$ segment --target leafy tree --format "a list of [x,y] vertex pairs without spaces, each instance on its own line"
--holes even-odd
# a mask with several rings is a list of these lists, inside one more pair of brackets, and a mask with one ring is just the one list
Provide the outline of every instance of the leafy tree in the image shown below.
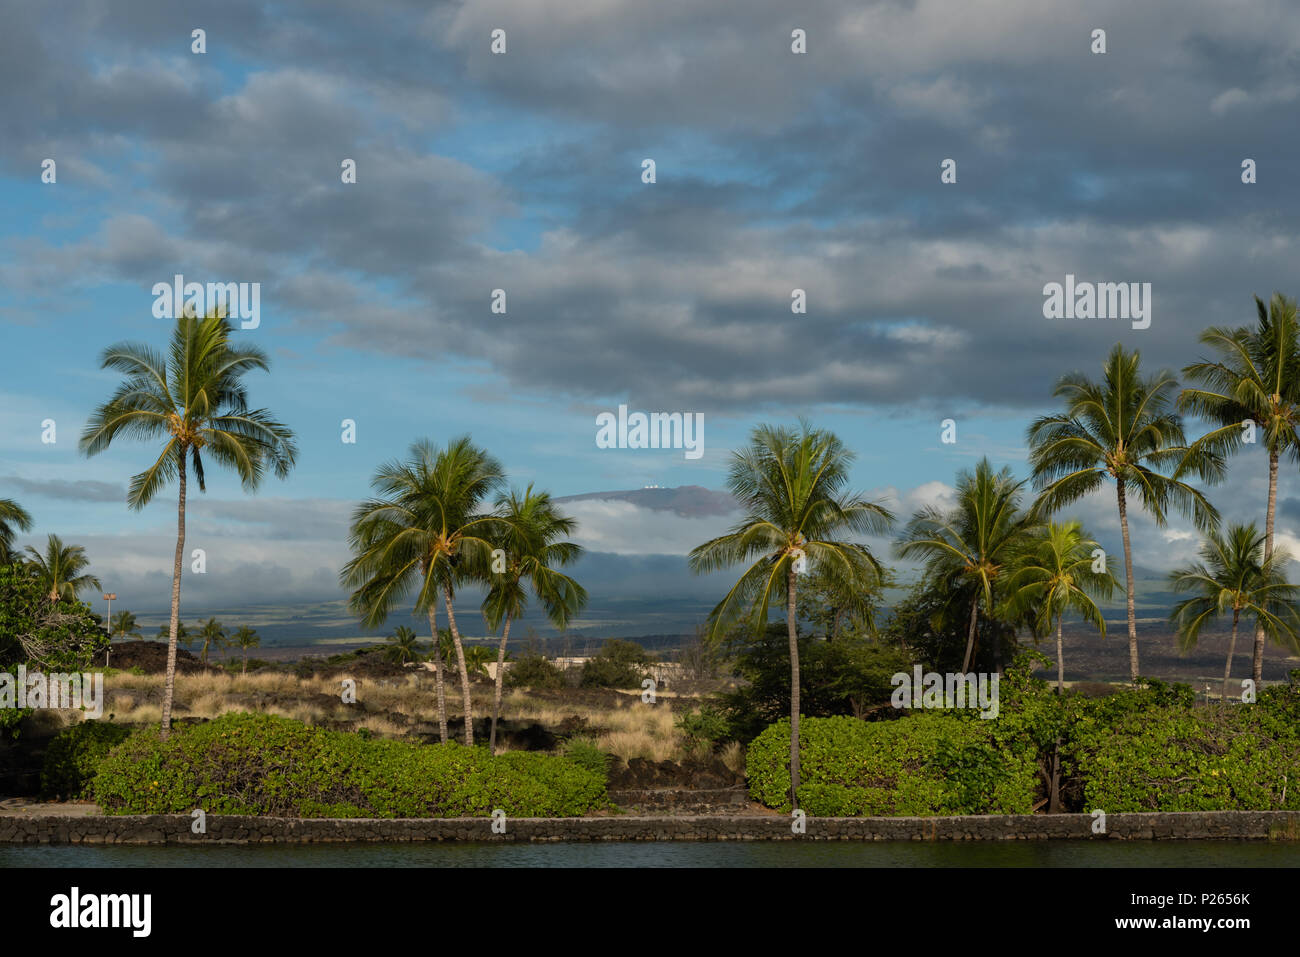
[[[464,435],[442,449],[424,440],[413,445],[409,460],[381,465],[371,482],[379,497],[363,503],[355,512],[349,539],[354,556],[340,574],[344,585],[355,588],[349,604],[367,626],[381,625],[396,602],[415,589],[415,611],[428,613],[431,634],[436,635],[436,601],[441,592],[460,669],[464,705],[466,744],[473,744],[472,706],[469,679],[454,610],[454,593],[458,584],[486,581],[494,546],[489,537],[496,519],[482,511],[482,505],[504,485],[504,471],[499,462]],[[441,738],[446,741],[446,718],[441,665],[435,656]]]
[[969,606],[980,598],[981,588],[977,580],[969,578],[948,582],[926,577],[914,584],[909,593],[894,605],[881,631],[881,643],[902,649],[915,661],[925,665],[926,669],[942,673],[993,672],[998,667],[992,650],[997,647],[1003,655],[1014,655],[1018,648],[1016,637],[1017,623],[1003,616],[1004,604],[995,605],[995,614],[978,616],[972,655],[967,664],[964,651],[969,644]]
[[[1031,539],[1014,561],[1015,568],[1007,585],[1013,606],[1036,607],[1040,630],[1046,630],[1055,619],[1058,673],[1057,692],[1062,694],[1064,687],[1063,631],[1062,622],[1065,612],[1076,612],[1096,627],[1104,638],[1106,631],[1105,620],[1092,597],[1109,598],[1119,586],[1112,573],[1108,556],[1094,554],[1099,548],[1098,544],[1086,535],[1080,522],[1076,520],[1061,524],[1053,522],[1034,530]],[[1094,570],[1099,561],[1102,570]]]
[[1188,448],[1180,417],[1169,408],[1176,381],[1168,370],[1144,378],[1140,372],[1138,351],[1127,352],[1117,343],[1105,362],[1103,382],[1097,383],[1075,372],[1061,378],[1053,394],[1066,403],[1066,412],[1040,417],[1029,427],[1030,461],[1036,486],[1041,491],[1033,509],[1040,514],[1050,514],[1103,487],[1108,480],[1115,481],[1124,552],[1131,679],[1136,683],[1139,673],[1133,572],[1128,522],[1128,494],[1133,491],[1143,507],[1162,528],[1171,505],[1191,516],[1200,529],[1216,528],[1219,514],[1200,491],[1180,480],[1183,473],[1194,472],[1207,481],[1217,481],[1223,474],[1223,457],[1210,447]]
[[143,641],[143,634],[139,629],[139,625],[136,617],[133,613],[124,610],[112,615],[110,632],[114,637],[124,638],[133,637]]
[[0,566],[0,668],[27,662],[50,671],[83,670],[98,652],[108,647],[109,637],[87,604],[61,594],[52,601],[42,582],[30,576],[24,567],[16,562]]
[[200,656],[202,663],[207,664],[209,647],[214,646],[218,648],[224,648],[227,644],[227,638],[224,627],[215,618],[211,618],[201,626],[198,637],[201,642],[201,651]]
[[166,356],[144,345],[127,342],[109,347],[103,354],[101,367],[121,372],[126,378],[110,398],[92,414],[80,441],[81,451],[90,457],[109,448],[118,436],[163,442],[156,462],[130,480],[127,501],[131,509],[140,510],[174,479],[178,482],[177,537],[173,569],[168,657],[161,720],[162,738],[170,734],[184,549],[187,484],[191,468],[201,491],[205,491],[204,452],[212,461],[236,471],[246,492],[255,492],[268,468],[284,479],[293,467],[297,452],[292,432],[263,409],[249,409],[245,374],[270,368],[266,355],[254,346],[231,344],[232,325],[227,318],[215,314],[202,318],[184,315],[176,320]]
[[790,768],[792,804],[798,808],[800,687],[797,603],[799,569],[822,570],[841,593],[871,588],[880,578],[883,568],[867,546],[838,536],[850,534],[863,535],[884,532],[894,517],[880,505],[846,490],[853,455],[833,433],[813,428],[805,420],[799,431],[763,425],[752,430],[748,447],[733,453],[726,486],[746,514],[730,531],[693,549],[688,560],[694,573],[708,573],[742,563],[750,565],[711,614],[713,636],[721,635],[738,617],[748,618],[752,634],[759,635],[766,627],[772,599],[784,593],[790,666],[791,708]]
[[242,664],[241,673],[246,673],[248,660],[248,650],[259,646],[261,639],[256,630],[248,626],[242,626],[233,634],[233,643],[242,650]]
[[[1256,295],[1257,325],[1253,328],[1210,327],[1198,339],[1218,356],[1213,360],[1202,360],[1185,367],[1184,374],[1200,386],[1183,388],[1178,400],[1179,409],[1193,413],[1217,426],[1192,444],[1194,450],[1207,448],[1224,455],[1240,450],[1245,442],[1247,421],[1262,433],[1263,445],[1267,449],[1269,477],[1265,522],[1265,559],[1273,550],[1279,463],[1283,454],[1293,463],[1300,462],[1300,348],[1296,301],[1276,292],[1267,305]],[[1257,684],[1262,680],[1265,631],[1255,631],[1252,675]]]
[[630,688],[640,688],[642,682],[647,676],[651,657],[642,646],[634,642],[618,639],[608,639],[603,645],[600,652],[586,661],[583,666],[580,682],[581,687]]
[[1297,628],[1300,624],[1296,603],[1300,598],[1300,587],[1288,584],[1283,571],[1291,556],[1281,547],[1265,557],[1265,536],[1252,524],[1231,526],[1226,535],[1211,533],[1199,551],[1202,561],[1171,572],[1170,581],[1176,593],[1195,592],[1192,596],[1176,604],[1169,618],[1177,630],[1182,650],[1193,648],[1205,623],[1229,611],[1232,615],[1231,637],[1224,675],[1223,698],[1226,702],[1239,621],[1243,614],[1254,621],[1256,627],[1292,653],[1300,653],[1300,646],[1297,642]]
[[548,492],[534,492],[531,483],[521,495],[516,489],[499,497],[496,504],[499,521],[493,531],[494,543],[504,554],[504,568],[489,573],[490,586],[484,598],[482,610],[490,629],[503,628],[497,654],[493,710],[489,746],[495,753],[496,729],[501,708],[505,654],[511,623],[523,613],[527,605],[529,588],[540,601],[548,618],[558,629],[563,630],[587,602],[587,593],[577,581],[557,569],[576,561],[582,553],[582,547],[563,538],[574,532],[576,520],[559,513]]
[[15,560],[16,556],[13,550],[13,541],[17,531],[28,531],[32,526],[32,519],[29,513],[16,502],[10,499],[0,499],[0,564],[8,564]]
[[[1024,482],[1015,482],[1008,467],[995,474],[987,457],[979,462],[974,472],[962,471],[957,477],[955,507],[946,513],[930,505],[915,512],[895,546],[900,557],[907,559],[923,559],[927,576],[954,597],[960,594],[969,604],[968,636],[961,671],[967,674],[974,650],[980,603],[988,615],[993,615],[1007,568],[1017,548],[1021,547],[1032,526],[1030,517],[1019,509],[1019,499]],[[999,631],[993,630],[995,667],[1001,671]],[[973,589],[963,590],[961,584],[975,585]]]
[[396,628],[393,635],[387,639],[387,644],[384,649],[385,658],[389,661],[398,664],[416,661],[422,652],[415,631],[408,626],[402,625]]
[[30,557],[27,562],[28,571],[41,583],[52,601],[60,597],[76,599],[79,592],[91,587],[98,589],[102,587],[98,577],[83,573],[90,563],[83,546],[65,545],[57,535],[49,534],[44,555],[29,545],[26,550]]

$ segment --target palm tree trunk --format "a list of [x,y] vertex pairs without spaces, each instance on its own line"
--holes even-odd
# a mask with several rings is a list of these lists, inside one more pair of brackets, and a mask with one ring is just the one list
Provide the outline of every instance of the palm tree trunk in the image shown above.
[[[1272,555],[1273,549],[1279,455],[1275,447],[1269,450],[1269,480],[1265,530],[1265,558],[1266,562]],[[1254,638],[1252,669],[1252,677],[1258,687],[1262,679],[1262,669],[1265,646],[1265,634],[1262,628],[1257,626]]]
[[433,638],[433,655],[440,737],[440,743],[445,745],[448,741],[447,718],[443,674],[441,668],[441,656],[438,649],[438,631],[436,625],[436,602],[431,602],[428,611],[428,617]]
[[1233,620],[1227,659],[1225,666],[1224,681],[1221,699],[1221,707],[1226,707],[1232,662],[1237,638],[1240,610],[1234,607]]
[[1139,674],[1138,651],[1135,610],[1134,587],[1130,540],[1127,515],[1125,484],[1122,479],[1117,479],[1117,497],[1123,543],[1127,593],[1126,597],[1131,681],[1136,684]]
[[976,632],[977,621],[978,593],[972,602],[971,609],[970,622],[968,630],[968,639],[963,660],[962,671],[963,674],[968,673],[971,663]]
[[797,640],[795,572],[792,563],[787,575],[787,625],[791,666],[791,733],[790,756],[791,794],[792,808],[799,808],[797,794],[800,782],[800,753],[799,742],[800,696],[800,680],[799,657]]
[[465,661],[463,649],[455,619],[451,592],[449,587],[444,586],[444,598],[448,615],[450,628],[457,657],[463,694],[463,701],[465,720],[465,740],[467,746],[473,746],[473,722],[472,705],[468,673]]
[[1058,676],[1057,695],[1063,694],[1063,677],[1064,673],[1063,658],[1062,616],[1058,613],[1057,644],[1058,668]]
[[247,650],[245,649],[243,653],[242,662],[242,666],[241,673],[246,675],[247,665]]
[[161,719],[161,736],[165,741],[170,734],[171,716],[174,692],[177,652],[180,592],[185,543],[185,517],[187,482],[187,470],[184,446],[179,449],[179,495],[178,499],[177,540],[174,561],[170,616],[170,628]]
[[494,706],[490,734],[490,752],[496,754],[495,749],[497,725],[502,701],[503,677],[503,669],[507,643],[512,618],[508,615],[504,619],[503,631],[498,651],[495,679]]

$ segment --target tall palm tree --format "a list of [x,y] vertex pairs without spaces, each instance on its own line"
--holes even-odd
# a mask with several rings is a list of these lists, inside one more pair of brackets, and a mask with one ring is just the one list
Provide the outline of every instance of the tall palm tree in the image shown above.
[[112,615],[110,633],[114,636],[121,638],[134,637],[143,641],[143,633],[140,631],[136,616],[128,611],[121,611]]
[[1128,496],[1131,490],[1159,526],[1164,526],[1170,505],[1191,516],[1199,529],[1217,528],[1218,513],[1201,492],[1179,478],[1190,470],[1209,482],[1221,479],[1224,469],[1222,456],[1210,447],[1189,449],[1180,418],[1170,407],[1176,380],[1168,370],[1144,378],[1140,372],[1138,351],[1128,352],[1117,342],[1105,362],[1103,382],[1097,383],[1075,372],[1061,378],[1053,393],[1066,404],[1065,412],[1038,418],[1027,430],[1035,486],[1041,490],[1033,510],[1040,515],[1050,514],[1101,488],[1109,480],[1115,481],[1124,553],[1131,680],[1136,681],[1139,675],[1134,586],[1128,518]]
[[247,673],[248,650],[260,645],[261,639],[256,630],[248,626],[241,626],[234,634],[232,638],[234,644],[242,650],[242,664],[241,673]]
[[227,643],[224,626],[213,617],[201,626],[198,637],[201,642],[200,658],[203,663],[207,664],[209,647],[214,646],[218,648],[225,647]]
[[[354,513],[349,543],[355,555],[340,574],[345,585],[355,588],[350,605],[369,627],[383,623],[395,602],[415,588],[415,611],[428,613],[432,635],[437,636],[436,603],[440,594],[444,602],[461,677],[467,744],[473,744],[473,713],[468,672],[454,610],[454,592],[459,584],[485,580],[493,546],[489,538],[495,518],[482,511],[483,503],[499,491],[505,480],[501,463],[463,436],[441,449],[425,440],[413,444],[409,461],[381,465],[371,483],[380,497],[363,503]],[[446,741],[446,717],[440,662],[435,658],[441,736]]]
[[561,538],[573,533],[577,521],[558,512],[548,492],[534,492],[531,483],[522,494],[513,489],[496,501],[500,521],[494,532],[494,543],[506,553],[503,571],[490,573],[490,587],[485,596],[482,611],[490,630],[503,626],[496,659],[494,706],[488,747],[495,753],[496,733],[502,698],[504,661],[511,623],[523,613],[528,601],[527,585],[538,598],[552,624],[562,631],[586,604],[587,594],[579,583],[556,569],[575,562],[583,552],[581,546]]
[[13,549],[13,540],[17,531],[28,531],[32,526],[32,519],[29,513],[12,499],[0,499],[0,563],[7,564],[15,560],[17,556]]
[[1047,631],[1055,619],[1058,672],[1057,692],[1062,694],[1064,678],[1062,618],[1067,611],[1078,613],[1105,637],[1106,628],[1104,619],[1093,597],[1109,598],[1119,586],[1111,570],[1109,557],[1104,558],[1102,571],[1094,571],[1094,552],[1100,546],[1086,535],[1079,520],[1062,523],[1053,522],[1035,529],[1025,547],[1015,558],[1015,569],[1007,582],[1013,606],[1034,605],[1038,610],[1040,630]]
[[99,578],[82,572],[90,565],[83,546],[65,545],[57,535],[49,534],[44,554],[29,546],[25,549],[30,557],[26,564],[30,574],[37,578],[45,589],[51,602],[62,598],[75,601],[79,592],[91,587],[98,589],[102,587]]
[[[970,593],[968,637],[961,671],[967,672],[971,665],[981,600],[987,614],[993,615],[1002,580],[1017,549],[1022,546],[1030,527],[1030,517],[1018,507],[1024,481],[1015,481],[1008,467],[995,474],[987,458],[981,459],[973,473],[964,470],[957,475],[955,507],[946,513],[930,505],[917,511],[907,525],[895,546],[899,558],[925,560],[927,578],[950,583],[949,595]],[[1000,666],[1000,647],[993,650],[995,663]]]
[[384,653],[388,661],[398,664],[416,661],[421,653],[416,634],[409,626],[397,626],[393,635],[388,638]]
[[838,587],[869,590],[884,570],[867,546],[837,536],[882,534],[892,525],[893,515],[884,507],[846,489],[853,455],[834,434],[801,421],[800,430],[762,425],[752,430],[747,448],[733,452],[726,486],[744,511],[744,517],[727,533],[695,547],[688,558],[695,573],[706,573],[748,562],[749,566],[711,614],[711,636],[716,639],[742,615],[753,635],[765,631],[773,597],[784,596],[791,668],[791,728],[790,761],[792,807],[797,808],[800,777],[799,743],[800,681],[797,629],[797,576],[801,569],[825,571]]
[[1287,583],[1283,570],[1291,558],[1285,549],[1278,548],[1266,556],[1264,535],[1252,524],[1231,526],[1225,537],[1212,532],[1199,551],[1202,561],[1170,573],[1170,581],[1175,592],[1196,592],[1193,596],[1178,603],[1171,614],[1183,651],[1193,647],[1204,624],[1230,610],[1232,614],[1232,628],[1225,670],[1222,700],[1226,702],[1239,621],[1243,614],[1254,620],[1256,627],[1293,653],[1300,651],[1296,633],[1300,623],[1296,603],[1300,598],[1300,587]]
[[[1257,322],[1254,328],[1210,327],[1198,339],[1217,354],[1216,360],[1202,360],[1185,367],[1184,374],[1200,387],[1183,389],[1178,400],[1179,408],[1218,426],[1193,443],[1193,448],[1208,447],[1224,455],[1241,449],[1245,439],[1242,426],[1248,419],[1258,427],[1268,454],[1268,487],[1265,520],[1265,558],[1273,552],[1279,461],[1284,454],[1293,462],[1300,462],[1300,351],[1300,328],[1295,301],[1275,292],[1267,305],[1256,295]],[[1261,681],[1266,632],[1256,630],[1251,671],[1256,682]]]
[[187,484],[191,468],[201,491],[205,491],[204,452],[218,464],[235,470],[246,492],[256,491],[268,468],[283,480],[294,466],[297,450],[292,432],[263,409],[250,409],[243,377],[253,370],[269,370],[269,360],[259,348],[231,343],[232,325],[225,317],[213,314],[206,317],[182,316],[176,320],[166,356],[145,345],[123,342],[104,351],[101,367],[121,372],[125,377],[118,389],[91,417],[80,440],[81,451],[90,457],[109,448],[118,436],[161,441],[164,445],[154,464],[131,479],[126,502],[133,510],[143,509],[171,480],[178,480],[177,537],[173,569],[169,646],[161,722],[162,737],[170,735],[182,569],[184,557]]

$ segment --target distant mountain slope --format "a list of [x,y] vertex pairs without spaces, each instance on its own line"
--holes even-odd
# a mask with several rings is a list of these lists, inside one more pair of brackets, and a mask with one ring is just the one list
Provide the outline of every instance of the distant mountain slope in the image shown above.
[[570,502],[595,500],[614,501],[625,501],[640,507],[663,511],[670,511],[687,518],[693,518],[728,514],[736,510],[736,502],[728,492],[711,490],[696,484],[671,488],[652,487],[628,490],[586,493],[556,498],[555,502]]

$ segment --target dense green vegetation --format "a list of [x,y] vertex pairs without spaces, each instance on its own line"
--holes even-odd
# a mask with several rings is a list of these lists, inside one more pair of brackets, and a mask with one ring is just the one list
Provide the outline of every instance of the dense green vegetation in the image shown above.
[[484,748],[372,740],[354,734],[317,729],[288,719],[262,714],[228,714],[207,723],[179,728],[162,740],[154,728],[141,730],[116,748],[101,762],[93,784],[94,799],[110,814],[186,813],[199,806],[210,813],[315,817],[439,817],[486,816],[499,807],[510,817],[578,816],[606,806],[604,777],[566,758],[519,751],[493,756]]
[[76,799],[89,796],[91,785],[100,763],[114,747],[132,735],[131,729],[107,721],[87,720],[63,730],[50,743],[47,749],[41,774],[41,793],[46,798]]

